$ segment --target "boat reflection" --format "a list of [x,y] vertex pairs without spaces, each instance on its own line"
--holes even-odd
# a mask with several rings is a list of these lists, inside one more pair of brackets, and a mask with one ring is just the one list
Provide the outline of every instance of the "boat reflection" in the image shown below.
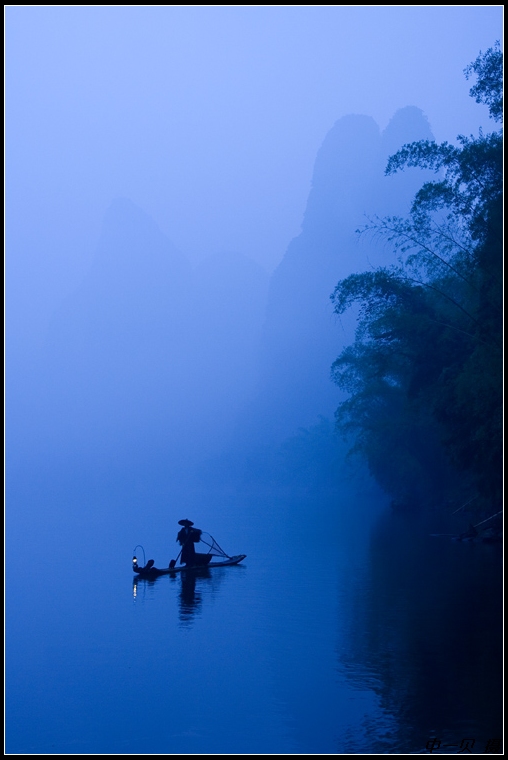
[[178,596],[178,616],[180,625],[184,627],[191,625],[195,618],[200,612],[204,597],[209,596],[217,590],[222,581],[223,571],[215,569],[214,574],[206,567],[196,569],[184,570],[178,573],[152,577],[143,577],[137,576],[133,578],[132,594],[134,600],[144,599],[147,591],[154,593],[156,587],[162,589],[169,581],[170,587],[174,588],[176,583],[179,587]]
[[199,580],[198,588],[202,587],[202,582],[211,583],[211,575],[210,570],[204,568],[198,571],[185,572],[181,573],[181,586],[179,596],[179,620],[182,625],[186,625],[190,624],[202,605],[202,593],[196,590],[197,581]]

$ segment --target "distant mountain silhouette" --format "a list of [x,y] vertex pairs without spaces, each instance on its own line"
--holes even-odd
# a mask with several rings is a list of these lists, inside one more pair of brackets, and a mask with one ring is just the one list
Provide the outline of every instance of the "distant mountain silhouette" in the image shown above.
[[253,382],[269,277],[260,266],[237,254],[220,254],[205,260],[195,271],[162,233],[155,223],[128,199],[115,200],[107,211],[93,264],[80,286],[61,308],[51,326],[45,358],[43,426],[48,438],[75,451],[100,452],[103,457],[120,456],[120,450],[138,451],[139,457],[155,456],[159,459],[189,452],[192,457],[220,444]]
[[317,156],[310,193],[300,235],[292,241],[270,281],[261,267],[237,253],[216,253],[194,268],[141,209],[127,199],[116,199],[106,213],[95,257],[83,281],[54,317],[27,409],[16,411],[19,451],[42,452],[50,459],[66,458],[75,462],[84,456],[97,462],[155,460],[161,468],[188,459],[211,456],[230,440],[238,449],[256,443],[280,442],[302,427],[315,424],[321,415],[331,419],[339,399],[337,388],[330,382],[330,366],[344,345],[353,338],[354,321],[335,319],[329,297],[339,279],[380,262],[387,252],[355,236],[355,229],[365,221],[365,214],[406,213],[413,194],[426,177],[417,169],[384,178],[387,157],[406,142],[432,137],[424,115],[416,107],[398,111],[382,134],[372,118],[351,115],[338,121],[329,132]]
[[413,106],[398,110],[383,133],[369,116],[351,115],[338,120],[326,137],[317,155],[310,192],[300,235],[292,240],[283,259],[271,278],[266,320],[264,327],[258,396],[239,424],[247,438],[281,441],[300,427],[315,424],[319,415],[332,416],[339,400],[338,390],[330,380],[330,366],[345,344],[353,339],[354,323],[347,316],[339,323],[333,314],[329,297],[338,281],[353,272],[364,271],[372,266],[394,261],[389,251],[355,235],[355,230],[365,224],[369,215],[407,214],[414,193],[429,175],[419,170],[411,170],[389,177],[384,176],[387,158],[404,144],[419,139],[433,139],[428,122],[421,111]]
[[258,376],[261,333],[265,312],[269,281],[268,273],[258,264],[237,253],[221,252],[206,259],[195,269],[192,302],[194,312],[192,344],[193,366],[191,384],[194,396],[200,399],[201,412],[196,422],[195,436],[202,437],[204,428],[209,436],[215,436],[226,429],[231,430],[240,408],[253,393]]

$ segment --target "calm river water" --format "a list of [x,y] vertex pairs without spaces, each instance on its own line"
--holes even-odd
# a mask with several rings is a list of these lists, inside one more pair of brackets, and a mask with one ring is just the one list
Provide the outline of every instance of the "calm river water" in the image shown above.
[[[98,490],[78,499],[63,483],[50,494],[29,483],[8,498],[6,637],[6,753],[11,754],[282,754],[499,752],[502,727],[502,552],[498,546],[463,544],[436,537],[374,505],[370,492],[315,493],[274,488],[185,493],[167,498],[158,493],[122,499]],[[130,556],[136,543],[161,567],[177,554],[177,521],[185,516],[212,533],[227,552],[248,554],[242,565],[144,581],[133,578]]]

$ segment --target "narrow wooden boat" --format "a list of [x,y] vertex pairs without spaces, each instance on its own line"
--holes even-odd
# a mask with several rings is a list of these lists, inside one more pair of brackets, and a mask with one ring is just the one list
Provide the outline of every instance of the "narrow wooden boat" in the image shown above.
[[211,561],[205,565],[188,566],[184,565],[164,568],[158,568],[153,565],[153,560],[149,560],[145,567],[140,567],[133,561],[133,570],[139,578],[152,578],[164,575],[182,572],[195,572],[204,570],[209,568],[230,566],[239,564],[242,560],[246,558],[246,554],[242,554],[226,558],[226,559],[214,562]]

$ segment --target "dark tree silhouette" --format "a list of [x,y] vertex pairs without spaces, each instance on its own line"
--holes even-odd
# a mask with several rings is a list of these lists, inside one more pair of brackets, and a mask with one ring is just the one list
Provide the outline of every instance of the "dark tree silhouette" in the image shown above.
[[[356,434],[355,448],[366,457],[374,477],[398,501],[413,505],[441,497],[460,486],[476,491],[484,508],[502,499],[502,332],[503,130],[491,134],[457,138],[458,145],[421,141],[405,145],[389,159],[385,173],[391,174],[412,166],[438,173],[436,181],[425,182],[415,197],[408,218],[390,217],[372,219],[361,231],[388,240],[399,254],[397,266],[350,276],[339,282],[331,297],[338,315],[357,302],[360,307],[355,343],[345,349],[331,367],[333,380],[351,395],[337,409],[338,426],[345,434]],[[498,43],[466,68],[466,76],[476,75],[478,79],[469,94],[489,107],[490,116],[497,122],[502,119],[502,56]]]

